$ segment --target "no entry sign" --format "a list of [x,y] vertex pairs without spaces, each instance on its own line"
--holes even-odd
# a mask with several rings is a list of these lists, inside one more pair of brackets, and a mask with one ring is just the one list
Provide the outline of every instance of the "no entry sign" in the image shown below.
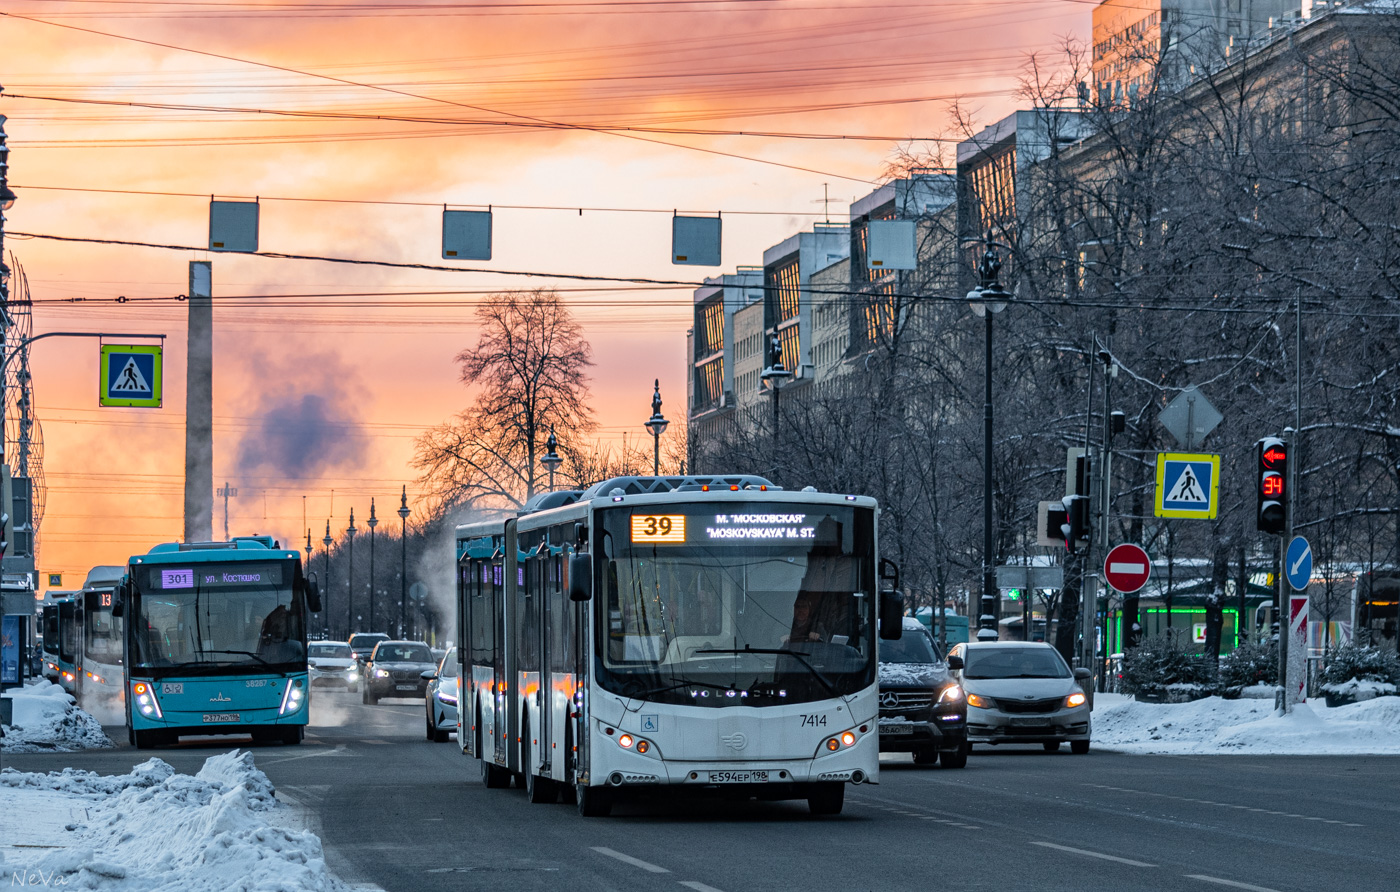
[[1151,564],[1147,554],[1139,545],[1125,543],[1114,547],[1105,558],[1104,575],[1107,582],[1116,590],[1125,594],[1136,592],[1144,586],[1150,575]]

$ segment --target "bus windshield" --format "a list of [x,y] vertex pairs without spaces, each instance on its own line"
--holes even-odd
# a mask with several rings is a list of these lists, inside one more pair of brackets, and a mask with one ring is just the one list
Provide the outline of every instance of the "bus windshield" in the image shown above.
[[855,507],[731,502],[711,504],[613,509],[600,512],[601,539],[599,623],[600,684],[615,693],[638,699],[703,706],[760,706],[852,695],[873,682],[875,645],[873,512]]
[[113,591],[108,590],[85,592],[85,653],[88,657],[107,664],[120,664],[122,660],[122,620],[112,616]]
[[306,647],[303,599],[294,589],[291,563],[268,562],[204,563],[182,566],[152,565],[136,568],[137,591],[130,613],[133,669],[185,666],[265,670],[271,668],[283,670],[305,661]]

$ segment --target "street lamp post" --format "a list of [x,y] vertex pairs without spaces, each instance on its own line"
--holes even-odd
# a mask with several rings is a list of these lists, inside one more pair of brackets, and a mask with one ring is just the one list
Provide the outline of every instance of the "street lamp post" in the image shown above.
[[659,392],[659,379],[655,379],[652,403],[653,414],[645,424],[645,427],[650,431],[654,439],[654,476],[659,476],[659,437],[667,429],[669,422],[661,413],[662,401]]
[[778,447],[780,405],[779,400],[779,392],[782,382],[792,377],[792,371],[786,368],[783,362],[781,340],[775,331],[771,338],[769,346],[769,364],[761,373],[761,379],[768,384],[772,393],[773,416],[772,421],[772,432],[775,461]]
[[353,507],[350,512],[350,522],[346,531],[348,538],[348,566],[347,573],[348,607],[351,624],[351,635],[354,631],[354,623],[355,615],[353,611],[353,574],[354,570],[353,561],[353,544],[355,535],[358,531],[354,522]]
[[564,460],[558,455],[557,450],[558,442],[556,438],[553,425],[551,425],[549,436],[546,443],[547,453],[541,460],[542,464],[546,465],[549,477],[549,489],[552,493],[556,487],[554,479],[556,467]]
[[366,522],[370,530],[370,570],[369,581],[370,603],[370,616],[369,625],[372,630],[378,628],[375,623],[376,605],[375,578],[375,528],[378,523],[375,512],[375,503],[372,497],[371,506],[371,513],[369,518]]
[[1002,264],[992,247],[992,234],[989,230],[986,241],[987,247],[978,268],[979,284],[966,295],[973,313],[985,319],[984,474],[983,479],[984,514],[983,585],[977,640],[997,640],[998,634],[999,594],[995,577],[993,529],[993,487],[992,482],[993,428],[992,377],[993,349],[993,316],[1004,309],[1009,296],[997,279]]
[[[313,547],[311,537],[311,530],[309,526],[306,529],[306,540],[304,549],[306,553],[305,566],[305,572],[307,576],[312,572],[310,567],[312,559]],[[325,614],[323,609],[322,614],[322,620],[325,621]]]
[[[328,593],[330,589],[329,560],[330,555],[329,550],[333,542],[330,532],[330,522],[328,518],[326,525],[325,535],[322,541],[324,549],[324,568],[325,580],[322,587],[323,591]],[[327,608],[327,626],[329,632],[329,612]],[[347,631],[349,628],[349,615],[347,612]]]
[[407,588],[406,573],[406,520],[410,513],[406,498],[406,484],[401,495],[401,505],[397,512],[401,519],[401,606],[398,636],[402,637],[405,633],[406,621]]

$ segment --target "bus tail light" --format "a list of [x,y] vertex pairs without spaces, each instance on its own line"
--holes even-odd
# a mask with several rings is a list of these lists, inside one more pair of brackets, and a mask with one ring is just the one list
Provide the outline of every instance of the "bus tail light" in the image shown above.
[[138,708],[143,716],[152,717],[163,720],[163,715],[152,684],[145,682],[137,682],[132,686]]

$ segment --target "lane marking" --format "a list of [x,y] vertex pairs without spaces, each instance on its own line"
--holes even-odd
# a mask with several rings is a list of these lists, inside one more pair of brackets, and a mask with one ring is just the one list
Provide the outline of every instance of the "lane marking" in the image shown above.
[[1223,886],[1245,890],[1249,892],[1278,892],[1278,890],[1266,887],[1205,875],[1193,875],[1187,874],[1186,877],[1192,879]]
[[680,881],[680,885],[696,891],[694,892],[720,892],[722,891],[698,881]]
[[601,854],[653,873],[670,873],[668,869],[659,866],[633,857],[609,848],[594,846],[591,850]]
[[1080,855],[1143,868],[1155,868],[1156,865],[1106,854],[1042,841],[1034,841],[1030,844]]
[[981,831],[983,827],[922,812],[904,810],[903,808],[884,804],[876,801],[863,799],[853,799],[852,804],[865,806],[909,817],[914,817],[922,820],[935,822],[947,826],[966,830]]
[[1261,808],[1242,805],[1154,792],[1137,790],[1107,785],[1085,783],[1084,786],[1138,795],[1143,795],[1199,804],[1204,804],[1296,819],[1335,824],[1343,826],[1359,828],[1367,825]]

